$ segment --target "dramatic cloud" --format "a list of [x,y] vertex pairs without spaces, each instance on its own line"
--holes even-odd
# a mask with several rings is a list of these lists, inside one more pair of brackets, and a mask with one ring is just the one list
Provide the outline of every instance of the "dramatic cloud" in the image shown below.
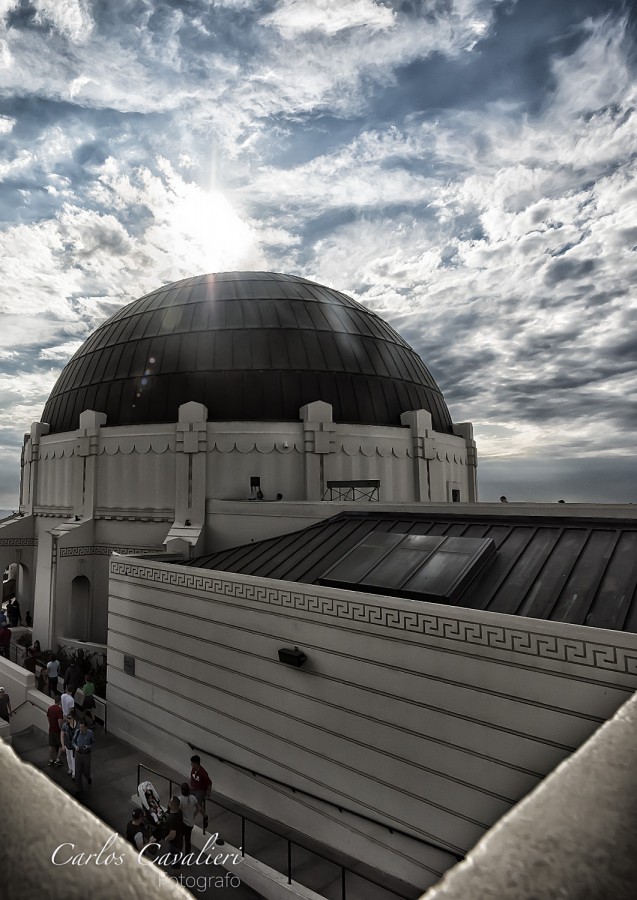
[[0,349],[0,466],[0,506],[12,507],[19,445],[66,360],[93,329],[119,306],[164,282],[205,271],[256,268],[302,274],[349,293],[387,318],[419,350],[443,389],[455,420],[475,422],[485,499],[518,487],[516,499],[636,499],[618,487],[623,472],[629,486],[636,429],[637,360],[635,283],[637,252],[637,109],[635,23],[622,0],[449,0],[443,3],[414,0],[193,0],[185,5],[162,0],[0,0],[0,308],[3,340]]

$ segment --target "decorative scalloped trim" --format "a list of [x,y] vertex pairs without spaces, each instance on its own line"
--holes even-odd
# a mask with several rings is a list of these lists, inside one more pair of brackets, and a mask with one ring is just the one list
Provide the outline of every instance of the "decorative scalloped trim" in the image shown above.
[[350,457],[362,455],[369,458],[376,456],[387,458],[393,457],[403,459],[410,455],[408,446],[398,447],[385,444],[381,445],[369,443],[364,443],[359,440],[350,439],[350,440],[345,439],[335,444],[335,452],[341,452]]
[[66,458],[70,458],[74,456],[76,452],[75,445],[68,447],[61,447],[51,448],[43,450],[41,444],[40,447],[39,460],[46,460]]
[[103,455],[114,456],[119,454],[126,455],[130,455],[134,453],[145,455],[151,452],[160,455],[170,451],[174,452],[174,447],[171,446],[172,440],[164,438],[161,442],[146,439],[142,441],[137,439],[131,442],[121,442],[114,446],[111,444],[101,446],[97,455]]
[[283,447],[283,442],[270,439],[266,441],[262,439],[232,439],[216,438],[208,446],[208,452],[216,451],[222,453],[231,453],[236,451],[242,454],[248,454],[255,451],[261,454],[266,455],[275,451],[282,454],[288,454],[294,451],[301,452],[303,445],[298,445],[292,442],[288,448]]

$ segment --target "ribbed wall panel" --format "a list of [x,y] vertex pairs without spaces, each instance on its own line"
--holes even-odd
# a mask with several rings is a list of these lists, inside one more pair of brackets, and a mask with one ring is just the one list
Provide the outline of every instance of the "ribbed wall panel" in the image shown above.
[[[609,717],[636,687],[634,674],[606,671],[574,653],[572,662],[559,657],[589,629],[560,625],[527,623],[531,636],[540,628],[536,654],[507,648],[511,617],[418,603],[417,611],[435,623],[438,612],[455,625],[430,635],[416,627],[416,606],[405,601],[183,568],[129,561],[112,564],[109,628],[109,698],[124,711],[133,743],[138,719],[161,743],[163,735],[177,735],[206,751],[446,847],[466,851],[484,831]],[[278,662],[277,649],[298,644],[309,658],[298,671]],[[136,678],[123,674],[123,654],[136,657]],[[481,628],[494,646],[475,645],[470,638]],[[457,637],[466,629],[467,641]]]

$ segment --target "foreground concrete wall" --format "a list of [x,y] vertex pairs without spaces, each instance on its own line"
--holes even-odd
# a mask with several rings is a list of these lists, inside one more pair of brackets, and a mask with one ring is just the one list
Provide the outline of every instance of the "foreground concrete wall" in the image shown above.
[[[636,687],[637,636],[380,597],[134,560],[112,560],[109,614],[109,718],[111,730],[185,772],[193,744],[213,771],[219,791],[423,888],[432,883],[493,824],[612,715]],[[277,649],[298,644],[309,658],[301,670],[279,663]],[[320,803],[327,800],[406,832],[411,840]],[[232,767],[238,764],[321,798],[314,801]],[[134,677],[124,672],[124,655],[134,659]]]
[[[58,900],[79,900],[84,897],[93,900],[133,899],[140,897],[155,897],[169,900],[186,900],[193,895],[149,864],[138,864],[134,848],[57,786],[43,773],[31,766],[20,762],[9,746],[0,742],[0,779],[2,783],[2,814],[0,818],[0,839],[3,855],[2,896],[8,900],[30,900],[44,896]],[[53,865],[52,857],[60,844],[72,844],[76,855],[94,853],[91,860],[80,866],[76,864]],[[65,862],[72,857],[73,849],[63,846],[55,860]],[[106,844],[107,848],[101,855],[97,864],[95,857]]]

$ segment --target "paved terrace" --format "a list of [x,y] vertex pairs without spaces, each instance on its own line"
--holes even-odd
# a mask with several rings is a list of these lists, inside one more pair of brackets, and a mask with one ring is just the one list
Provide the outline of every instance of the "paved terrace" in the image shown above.
[[[98,725],[95,732],[96,742],[92,763],[93,785],[86,788],[79,801],[112,829],[123,834],[134,804],[130,800],[137,789],[137,766],[142,763],[141,780],[151,780],[161,797],[162,805],[166,806],[169,794],[169,779],[180,785],[189,766],[188,761],[182,773],[175,772],[129,745],[104,732]],[[420,890],[384,879],[381,873],[367,869],[346,855],[329,851],[304,836],[299,836],[277,823],[270,823],[278,831],[293,839],[297,838],[318,853],[328,854],[333,863],[320,858],[310,851],[297,846],[292,847],[292,870],[294,879],[329,900],[342,900],[341,872],[338,863],[382,881],[389,887],[399,888],[404,897],[418,898]],[[242,844],[241,813],[262,824],[245,823],[245,853],[279,872],[287,873],[287,841],[267,830],[268,820],[223,798],[219,798],[233,811],[214,803],[208,802],[209,834],[217,833],[229,846],[238,847]],[[227,883],[226,870],[220,866],[201,866],[190,866],[184,873],[197,881],[184,883],[198,900],[251,900],[262,896],[244,884],[233,886]],[[64,756],[62,767],[48,767],[47,735],[36,727],[12,736],[12,747],[20,757],[40,770],[71,796],[75,796],[75,784],[68,774]],[[398,900],[395,895],[348,872],[346,900]],[[57,841],[52,841],[51,850],[65,839],[63,833]],[[147,769],[162,773],[163,777],[152,774]],[[224,847],[218,847],[216,852],[222,852]]]

